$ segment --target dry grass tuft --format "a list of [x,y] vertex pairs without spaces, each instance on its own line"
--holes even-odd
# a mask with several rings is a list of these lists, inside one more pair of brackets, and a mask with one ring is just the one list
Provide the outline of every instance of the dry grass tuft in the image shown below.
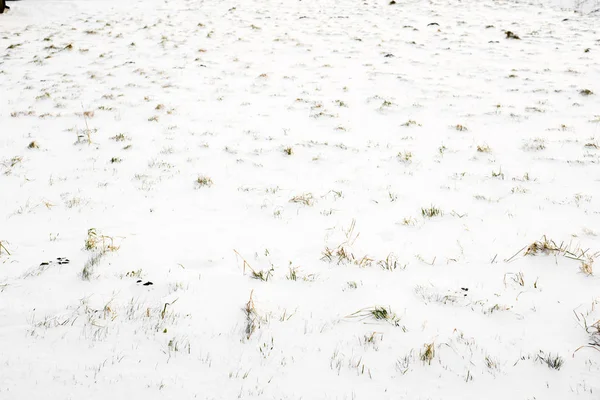
[[253,290],[252,290],[248,301],[245,305],[243,310],[245,317],[245,333],[246,339],[250,339],[250,338],[257,328],[259,321],[259,316],[255,307],[253,299]]
[[528,246],[524,254],[525,255],[536,255],[540,253],[544,254],[557,253],[562,253],[566,251],[566,248],[562,242],[559,246],[552,240],[550,240],[544,235],[540,241],[537,241]]
[[199,188],[206,187],[210,187],[214,184],[212,179],[209,177],[202,175],[198,177],[195,182],[197,187]]
[[554,240],[548,239],[545,234],[542,239],[522,248],[512,256],[504,261],[509,262],[516,258],[518,255],[523,254],[524,256],[549,255],[562,256],[582,263],[581,268],[582,272],[589,271],[591,275],[593,260],[599,256],[600,256],[600,252],[590,254],[589,249],[585,249],[562,242],[558,245]]
[[583,260],[581,261],[580,270],[585,274],[589,276],[593,276],[593,269],[594,257],[590,256],[588,256]]
[[491,149],[488,145],[484,144],[485,145],[478,145],[477,148],[477,152],[484,153],[491,153]]
[[442,210],[432,205],[432,206],[425,208],[421,208],[421,213],[423,217],[432,218],[434,217],[443,215],[443,214]]
[[313,193],[305,193],[303,194],[294,196],[288,201],[294,203],[302,204],[306,206],[312,206],[314,203],[314,198],[312,194]]
[[98,234],[95,228],[89,228],[88,231],[88,235],[85,241],[84,248],[89,251],[98,251],[103,253],[108,252],[113,252],[119,250],[120,246],[114,245],[114,238],[106,235]]
[[346,318],[358,318],[361,320],[372,319],[379,322],[384,321],[389,323],[395,326],[400,326],[400,318],[396,314],[392,312],[391,308],[387,308],[379,306],[375,306],[373,307],[365,308],[357,311],[347,316]]
[[424,348],[420,353],[420,357],[421,361],[430,365],[435,356],[435,345],[433,341],[432,343],[424,344]]

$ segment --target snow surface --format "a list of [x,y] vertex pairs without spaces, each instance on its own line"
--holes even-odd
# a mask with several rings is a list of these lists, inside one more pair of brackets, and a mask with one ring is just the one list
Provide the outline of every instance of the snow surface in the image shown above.
[[[349,0],[257,1],[20,1],[0,19],[0,399],[528,399],[598,399],[600,391],[600,326],[600,282],[593,270],[600,234],[600,26],[597,15],[507,1],[353,1]],[[521,40],[505,38],[509,29]]]

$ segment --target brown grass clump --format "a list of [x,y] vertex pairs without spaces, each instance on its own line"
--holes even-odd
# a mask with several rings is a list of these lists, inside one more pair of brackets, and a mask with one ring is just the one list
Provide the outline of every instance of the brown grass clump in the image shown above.
[[566,247],[564,247],[563,243],[559,246],[552,240],[550,240],[544,235],[540,241],[537,241],[528,246],[526,251],[525,251],[524,255],[536,255],[540,253],[544,254],[548,254],[556,252],[562,253],[566,251]]

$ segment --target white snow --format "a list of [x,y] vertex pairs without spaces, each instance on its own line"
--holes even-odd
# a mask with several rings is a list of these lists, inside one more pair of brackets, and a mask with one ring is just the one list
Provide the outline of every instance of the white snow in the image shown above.
[[[598,14],[509,1],[364,1],[342,0],[169,1],[21,0],[0,20],[0,399],[510,399],[598,399],[600,388],[600,267],[592,263],[600,252],[600,23]],[[551,250],[527,248],[545,241]],[[510,30],[521,40],[505,38]]]

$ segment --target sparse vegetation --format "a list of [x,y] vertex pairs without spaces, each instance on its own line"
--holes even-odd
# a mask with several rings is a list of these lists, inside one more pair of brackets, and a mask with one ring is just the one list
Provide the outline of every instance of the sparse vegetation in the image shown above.
[[420,353],[419,357],[422,362],[431,365],[431,363],[435,356],[435,345],[433,341],[432,343],[428,343],[424,344],[423,349]]
[[600,109],[596,106],[599,38],[590,15],[536,7],[528,2],[416,2],[412,3],[351,1],[244,4],[205,0],[160,5],[80,2],[72,9],[61,3],[46,22],[31,4],[16,3],[12,15],[1,16],[0,95],[8,94],[0,109],[0,294],[3,394],[31,398],[43,387],[55,398],[130,388],[133,397],[309,399],[514,397],[587,399],[597,394],[596,376],[600,370],[600,305],[596,247],[600,233]]
[[266,282],[271,278],[275,268],[271,268],[267,270],[262,270],[256,271],[252,269],[251,270],[251,274],[250,276],[254,279],[260,280],[261,281]]
[[84,265],[81,275],[82,279],[88,281],[92,278],[96,268],[99,264],[101,260],[106,254],[106,252],[100,251],[90,256]]
[[374,320],[380,322],[387,322],[395,326],[400,326],[400,318],[396,314],[392,312],[391,308],[387,308],[380,306],[375,306],[373,307],[365,308],[357,311],[346,317],[349,318],[358,318],[361,320]]
[[525,284],[524,276],[523,272],[519,272],[517,273],[509,273],[505,274],[504,280],[505,286],[506,284],[506,278],[508,277],[516,284],[524,288]]
[[102,259],[107,253],[119,251],[119,246],[115,245],[113,237],[99,234],[95,228],[90,228],[87,233],[87,237],[84,244],[84,249],[93,253],[86,262],[81,273],[82,280],[89,280],[92,278],[96,268]]
[[298,277],[297,270],[298,272],[298,268],[289,267],[289,271],[287,277],[286,275],[286,279],[294,281],[297,281]]
[[523,149],[527,151],[541,151],[546,149],[546,140],[543,138],[536,138],[527,142],[523,145]]
[[87,140],[87,144],[90,145],[92,144],[92,140],[91,135],[97,131],[95,130],[90,129],[89,125],[88,124],[88,119],[93,117],[95,112],[91,111],[85,111],[85,110],[82,103],[81,108],[82,106],[82,114],[84,121],[85,126],[85,130],[83,132],[84,135],[78,135],[78,142],[81,142],[80,138],[84,136]]
[[195,182],[197,188],[207,187],[211,187],[213,185],[213,181],[210,177],[203,175],[199,175],[201,176],[198,176]]
[[123,133],[120,133],[112,137],[111,138],[111,139],[117,142],[122,142],[127,140],[131,140]]
[[402,225],[409,226],[414,226],[417,224],[417,220],[415,218],[411,217],[404,217],[402,220]]
[[492,171],[491,176],[494,178],[499,178],[503,180],[504,180],[505,175],[504,174],[502,171],[502,170],[501,166],[500,169],[497,171]]
[[586,259],[581,260],[580,271],[586,275],[591,276],[593,275],[593,269],[594,257],[590,256],[588,256],[584,258]]
[[458,300],[458,296],[446,293],[442,293],[436,288],[430,285],[427,286],[419,285],[415,287],[415,294],[427,304],[431,303],[448,304],[455,304]]
[[499,369],[498,363],[495,359],[490,356],[486,356],[484,360],[485,361],[485,365],[490,369],[495,370]]
[[298,267],[291,267],[290,265],[286,279],[289,280],[296,281],[300,280],[308,282],[312,282],[316,278],[314,274],[300,275],[299,272],[300,268]]
[[432,205],[428,207],[421,208],[421,214],[422,216],[427,218],[431,218],[444,215],[441,209],[433,205]]
[[406,265],[401,265],[398,260],[398,258],[395,254],[391,253],[386,257],[386,259],[378,261],[377,264],[379,266],[383,269],[389,271],[393,271],[397,269],[397,268],[404,269],[406,268]]
[[349,228],[344,233],[345,239],[342,243],[335,247],[326,246],[322,254],[321,260],[331,263],[335,262],[339,265],[347,265],[352,264],[361,267],[368,267],[372,265],[375,260],[366,255],[357,258],[352,251],[352,247],[359,235],[354,233],[356,221],[353,220]]
[[587,274],[586,270],[591,273],[594,259],[600,256],[600,252],[592,253],[589,249],[585,249],[563,242],[558,243],[553,240],[548,238],[544,235],[541,240],[536,241],[522,248],[512,256],[504,261],[509,262],[513,260],[519,255],[527,256],[548,255],[561,256],[581,263],[580,267],[581,271]]
[[349,248],[348,243],[344,243],[335,248],[326,247],[322,254],[321,260],[329,262],[335,262],[339,265],[343,265],[352,264],[356,265],[360,267],[366,267],[371,265],[374,260],[365,255],[361,258],[356,258]]
[[489,146],[484,144],[485,145],[478,145],[477,148],[477,152],[484,153],[491,153],[491,148]]
[[401,162],[406,164],[410,164],[412,161],[413,154],[412,153],[408,151],[403,151],[405,152],[399,152],[397,155],[397,159]]
[[516,186],[511,189],[511,193],[516,194],[521,193],[519,194],[524,194],[529,192],[530,191],[526,188],[522,186]]
[[558,355],[546,354],[545,353],[540,351],[540,353],[537,357],[538,360],[544,364],[546,364],[549,368],[557,370],[560,370],[564,363],[564,359]]
[[544,235],[541,240],[534,242],[528,246],[524,254],[527,255],[537,255],[541,253],[543,254],[558,253],[563,253],[567,251],[567,246],[563,243],[557,245],[553,240],[549,239]]
[[254,304],[253,295],[253,291],[251,291],[250,296],[248,301],[245,305],[243,309],[244,314],[245,318],[245,327],[244,331],[246,339],[249,340],[257,328],[260,319]]
[[402,126],[406,127],[415,126],[420,126],[422,125],[413,120],[409,120],[402,124]]
[[[592,301],[591,310],[585,313],[581,312],[578,313],[574,311],[575,316],[578,322],[589,336],[589,339],[587,344],[579,347],[575,350],[574,354],[582,349],[587,348],[595,350],[600,352],[600,319],[599,319],[592,323],[588,323],[588,318],[592,317],[592,322],[597,318],[597,308],[600,303],[600,299],[598,299],[593,302]],[[594,314],[596,317],[594,318]]]
[[119,246],[115,245],[113,237],[99,234],[95,228],[90,228],[87,233],[87,237],[84,245],[84,249],[90,251],[97,251],[102,253],[109,252],[113,252],[119,250]]
[[312,194],[313,193],[304,193],[304,194],[293,196],[288,202],[301,204],[307,206],[312,206],[314,203],[314,198]]

